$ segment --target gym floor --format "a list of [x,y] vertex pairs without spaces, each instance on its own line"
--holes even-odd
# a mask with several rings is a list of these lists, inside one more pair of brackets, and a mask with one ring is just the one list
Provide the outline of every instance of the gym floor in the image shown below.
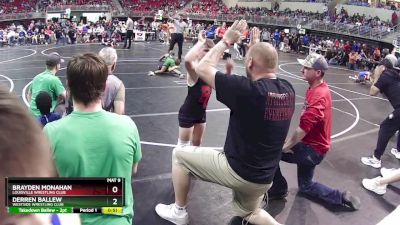
[[[327,225],[350,224],[364,225],[375,224],[381,220],[400,204],[400,185],[389,186],[387,193],[383,196],[368,192],[361,185],[361,179],[379,176],[379,170],[363,165],[359,157],[371,155],[376,143],[380,123],[393,109],[384,96],[372,97],[368,95],[369,85],[358,84],[347,78],[355,73],[344,68],[332,67],[325,76],[325,80],[330,86],[334,103],[333,114],[332,146],[329,153],[317,168],[314,179],[338,190],[348,190],[360,197],[362,205],[359,211],[351,212],[318,203],[298,193],[296,166],[281,162],[282,171],[289,184],[289,196],[284,200],[270,201],[265,207],[279,222],[292,225],[309,225],[320,224]],[[178,111],[186,96],[187,90],[185,81],[171,75],[148,77],[148,70],[156,70],[158,57],[167,52],[167,46],[157,42],[134,42],[131,49],[125,50],[117,46],[118,61],[115,73],[124,83],[126,88],[126,112],[137,124],[142,142],[143,157],[132,183],[135,201],[134,225],[166,225],[170,223],[159,218],[153,209],[157,203],[173,203],[173,191],[171,179],[171,153],[178,136],[178,124],[177,117]],[[66,62],[62,64],[63,68],[58,74],[65,84],[65,69],[68,59],[77,54],[87,52],[97,52],[103,47],[99,44],[84,45],[48,46],[26,46],[0,49],[0,85],[4,85],[21,98],[21,102],[26,102],[23,98],[27,87],[34,76],[44,70],[45,55],[54,51],[60,53]],[[220,186],[200,181],[193,181],[188,209],[192,225],[221,224],[228,224],[233,215],[230,190]],[[208,103],[207,126],[202,146],[221,148],[224,144],[229,116],[229,110],[216,100],[215,91]],[[299,122],[299,117],[308,84],[301,79],[301,68],[295,59],[306,57],[303,55],[279,53],[279,76],[291,82],[296,90],[296,110],[292,121],[290,135]],[[382,158],[383,166],[389,168],[399,168],[399,161],[391,155],[389,150],[397,145],[395,136],[389,143],[386,152]],[[242,61],[236,61],[235,74],[246,75]],[[192,45],[184,43],[184,54]],[[224,72],[224,61],[220,61],[219,68]]]

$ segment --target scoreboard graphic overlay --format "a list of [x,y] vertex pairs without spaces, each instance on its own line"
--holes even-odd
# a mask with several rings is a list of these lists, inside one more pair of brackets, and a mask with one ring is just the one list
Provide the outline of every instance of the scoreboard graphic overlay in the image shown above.
[[112,178],[6,178],[6,206],[10,214],[52,213],[91,213],[114,214],[122,214],[125,203],[125,179],[120,177],[114,177]]

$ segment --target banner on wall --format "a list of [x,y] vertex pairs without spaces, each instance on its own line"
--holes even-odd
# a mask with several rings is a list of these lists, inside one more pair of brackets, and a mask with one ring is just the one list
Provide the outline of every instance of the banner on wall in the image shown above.
[[65,14],[69,15],[68,16],[68,18],[71,13],[71,9],[69,8],[68,8],[65,10]]
[[135,33],[135,41],[145,41],[146,33],[147,32],[138,31],[136,32]]
[[158,10],[158,11],[155,15],[155,19],[158,20],[162,20],[163,18],[164,13],[163,10]]

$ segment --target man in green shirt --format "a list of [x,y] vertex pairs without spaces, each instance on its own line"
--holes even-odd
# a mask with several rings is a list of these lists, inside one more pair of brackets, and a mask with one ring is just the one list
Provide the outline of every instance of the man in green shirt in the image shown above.
[[68,64],[67,69],[68,86],[74,103],[74,112],[60,120],[48,124],[43,128],[50,142],[53,151],[56,167],[60,177],[125,177],[125,206],[122,214],[109,215],[93,214],[81,214],[82,224],[105,225],[131,225],[133,217],[133,197],[131,185],[131,177],[137,170],[137,166],[142,156],[138,129],[130,117],[103,111],[101,97],[106,85],[108,74],[108,67],[104,60],[92,53],[74,57]]
[[[36,96],[41,92],[47,92],[51,96],[52,100],[52,106],[51,111],[53,112],[58,104],[65,102],[66,96],[66,92],[64,87],[61,82],[60,78],[55,75],[61,68],[61,63],[65,61],[61,58],[59,54],[54,52],[47,55],[46,64],[46,70],[43,72],[35,76],[29,89],[28,94],[28,100],[30,103],[30,110],[32,114],[36,117],[41,115],[39,110],[36,104]],[[58,112],[62,115],[63,114],[62,110]]]

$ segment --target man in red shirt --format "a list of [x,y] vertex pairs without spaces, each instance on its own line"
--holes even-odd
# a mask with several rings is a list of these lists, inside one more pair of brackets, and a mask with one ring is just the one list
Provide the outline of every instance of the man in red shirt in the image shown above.
[[344,50],[346,54],[350,54],[351,50],[351,46],[349,41],[348,40],[344,46],[343,45],[343,50]]
[[398,23],[398,16],[396,12],[397,11],[393,11],[392,18],[392,26],[396,26]]
[[227,29],[226,22],[223,22],[221,26],[217,28],[215,36],[216,36],[215,39],[215,41],[216,43],[220,41],[223,37],[223,36],[225,33]]
[[[297,164],[298,172],[298,184],[300,192],[335,206],[344,206],[356,211],[360,207],[360,202],[359,198],[354,196],[348,191],[342,192],[338,190],[332,189],[322,184],[313,181],[314,170],[317,165],[320,164],[330,147],[330,141],[332,122],[332,102],[330,90],[327,84],[323,79],[324,73],[328,68],[328,64],[323,56],[319,54],[313,53],[304,60],[297,59],[303,67],[302,72],[305,80],[309,83],[309,87],[306,93],[305,103],[301,114],[299,127],[297,127],[294,133],[285,143],[282,150],[282,160],[289,163]],[[278,165],[273,182],[273,185],[268,192],[270,199],[284,198],[287,194],[288,185],[285,179],[282,175]]]

